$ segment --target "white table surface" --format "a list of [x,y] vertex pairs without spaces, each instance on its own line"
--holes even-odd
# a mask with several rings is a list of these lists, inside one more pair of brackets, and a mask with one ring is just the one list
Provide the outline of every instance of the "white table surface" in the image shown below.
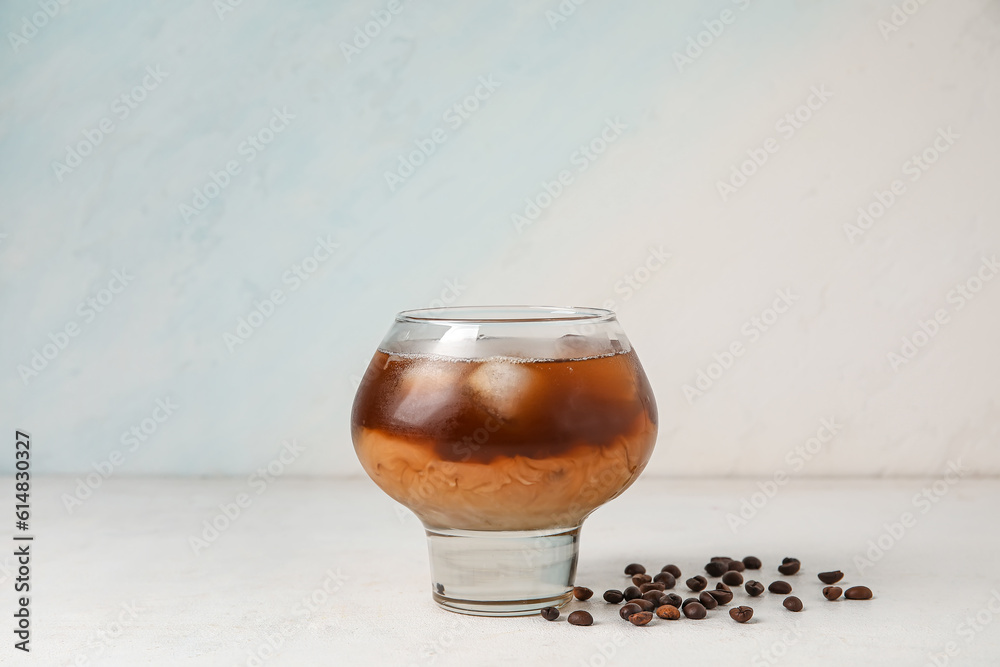
[[[278,478],[258,495],[245,479],[109,479],[70,514],[59,497],[76,486],[73,478],[38,478],[33,488],[33,664],[376,665],[569,665],[642,664],[809,665],[926,665],[952,641],[954,657],[939,656],[938,665],[1000,665],[1000,481],[966,479],[949,488],[925,514],[911,499],[934,480],[793,481],[780,489],[749,524],[734,534],[725,516],[757,489],[753,480],[682,481],[644,477],[622,497],[596,512],[584,525],[578,583],[595,589],[594,599],[568,607],[590,609],[596,620],[592,627],[577,627],[533,617],[497,619],[463,616],[442,611],[431,601],[424,538],[419,522],[384,495],[367,479]],[[806,608],[796,615],[781,608],[781,596],[767,594],[751,601],[741,590],[732,604],[748,602],[756,610],[752,623],[737,625],[721,607],[704,620],[659,621],[640,629],[623,622],[600,595],[606,588],[624,588],[623,565],[637,560],[652,570],[673,561],[690,577],[713,555],[748,556],[758,555],[766,565],[756,578],[766,583],[780,577],[774,568],[784,555],[796,556],[804,563],[802,573],[788,578]],[[239,493],[248,493],[253,503],[203,551],[195,556],[188,539]],[[864,584],[876,592],[873,601],[823,601],[815,573],[832,568],[847,573],[842,586]],[[859,574],[853,559],[907,510],[916,520],[873,566]],[[0,570],[3,616],[10,627],[14,595],[8,573]],[[24,656],[12,648],[9,627],[0,662],[28,664]],[[319,601],[311,611],[301,601],[314,594]]]

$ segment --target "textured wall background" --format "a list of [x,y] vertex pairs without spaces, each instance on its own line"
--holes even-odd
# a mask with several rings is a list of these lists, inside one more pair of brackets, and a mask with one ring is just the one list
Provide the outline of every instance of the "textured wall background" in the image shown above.
[[[936,474],[956,458],[971,472],[999,474],[1000,321],[998,152],[1000,143],[1000,2],[754,1],[439,3],[409,2],[72,2],[4,2],[0,15],[7,42],[0,51],[0,407],[4,431],[31,430],[36,470],[80,474],[99,468],[118,474],[248,474],[279,455],[287,438],[304,450],[287,469],[301,474],[360,473],[349,439],[348,418],[356,380],[397,310],[436,302],[609,305],[618,311],[658,394],[662,434],[650,470],[674,475],[847,475]],[[435,151],[411,171],[399,161],[431,142]],[[730,360],[724,352],[738,341],[743,354]],[[279,289],[281,303],[259,305]]]

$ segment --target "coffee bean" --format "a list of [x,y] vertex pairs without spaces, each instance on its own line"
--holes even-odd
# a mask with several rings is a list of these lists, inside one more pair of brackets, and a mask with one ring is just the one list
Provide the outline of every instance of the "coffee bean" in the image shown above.
[[782,603],[784,607],[790,611],[794,612],[798,612],[802,610],[803,606],[802,602],[798,597],[794,596],[788,596]]
[[661,592],[665,590],[665,586],[663,584],[654,582],[655,583],[646,583],[639,586],[640,592],[644,594],[649,591],[653,590]]
[[653,577],[653,583],[662,583],[666,589],[672,589],[676,584],[676,580],[675,576],[669,572],[660,572]]
[[745,583],[744,587],[747,593],[752,597],[756,597],[763,593],[765,589],[764,584],[754,580],[750,580]]
[[833,584],[841,580],[844,576],[843,572],[838,570],[839,571],[822,572],[817,575],[822,582],[826,584]]
[[655,607],[658,603],[662,595],[662,592],[657,590],[651,590],[643,593],[641,599],[650,601]]
[[727,571],[722,577],[722,582],[728,585],[733,586],[737,586],[743,583],[743,577],[741,573],[736,571]]
[[839,598],[843,592],[841,588],[836,586],[828,586],[824,587],[822,592],[824,596],[827,600],[833,601],[839,599]]
[[718,602],[707,590],[699,595],[699,601],[706,609],[710,610],[715,608],[718,606]]
[[630,615],[641,612],[642,608],[638,604],[632,603],[628,603],[619,608],[619,614],[623,620],[627,620]]
[[580,610],[570,613],[567,619],[570,624],[580,626],[589,626],[593,624],[593,618],[591,614],[586,611]]
[[606,601],[610,603],[620,603],[624,600],[624,596],[622,592],[615,589],[611,589],[604,592],[603,596]]
[[644,611],[632,615],[628,617],[628,621],[634,625],[639,626],[643,626],[649,623],[653,617],[653,613],[648,611]]
[[786,582],[778,580],[773,582],[768,586],[768,590],[773,593],[786,595],[792,591],[791,585]]
[[676,620],[680,618],[680,612],[675,606],[669,605],[662,605],[655,610],[656,615],[662,619],[671,620]]
[[698,602],[692,602],[684,606],[683,611],[684,615],[691,619],[703,619],[707,616],[707,612],[704,606]]
[[733,560],[728,562],[727,566],[729,571],[743,572],[746,568],[743,562],[738,560]]
[[717,562],[727,562],[733,560],[732,558],[725,556],[715,556],[710,559],[710,561]]
[[578,600],[584,601],[589,599],[593,596],[593,592],[591,589],[584,587],[574,587],[573,592],[574,597]]
[[707,586],[707,579],[700,575],[696,575],[686,581],[686,584],[691,591],[698,592],[704,590]]
[[707,574],[712,577],[720,577],[727,569],[726,562],[722,561],[712,561],[703,566]]
[[541,616],[546,620],[550,621],[554,621],[558,619],[560,615],[559,609],[552,607],[547,607],[540,610]]
[[625,567],[624,573],[629,576],[645,573],[647,571],[643,565],[636,563],[632,563]]
[[678,595],[674,593],[670,593],[664,595],[661,599],[665,605],[669,605],[679,609],[682,604],[682,598]]
[[760,569],[762,565],[760,559],[754,556],[748,556],[741,559],[745,567],[752,570]]
[[694,597],[692,598],[688,598],[684,599],[680,607],[683,610],[684,607],[691,603],[694,603],[699,602],[698,598]]
[[844,593],[844,598],[852,600],[867,600],[872,598],[873,594],[869,588],[864,586],[855,586],[847,589]]
[[625,600],[632,600],[641,597],[641,592],[638,587],[634,586],[630,586],[623,590],[623,596]]
[[800,563],[798,559],[792,558],[784,558],[782,564],[778,566],[778,571],[785,575],[791,575],[797,573],[800,568]]
[[677,566],[672,564],[669,564],[664,566],[661,570],[661,572],[667,572],[671,574],[676,578],[681,578],[681,570]]
[[728,590],[721,590],[717,589],[709,592],[715,599],[720,605],[725,605],[732,601],[734,596],[732,592]]
[[753,608],[746,606],[737,606],[729,610],[729,614],[731,618],[740,623],[745,623],[751,619],[753,615]]
[[637,586],[640,586],[645,583],[649,583],[652,581],[652,577],[647,574],[637,574],[632,577],[632,583]]
[[631,603],[639,606],[641,611],[653,611],[656,605],[652,602],[646,599],[642,598],[638,598],[631,601]]

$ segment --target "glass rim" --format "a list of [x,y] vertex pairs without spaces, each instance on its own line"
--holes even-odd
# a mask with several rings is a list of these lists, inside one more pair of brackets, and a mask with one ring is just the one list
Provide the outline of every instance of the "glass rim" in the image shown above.
[[403,310],[396,315],[396,322],[432,324],[466,324],[545,323],[584,322],[589,323],[614,321],[616,317],[614,312],[604,308],[509,305],[491,306],[449,306]]

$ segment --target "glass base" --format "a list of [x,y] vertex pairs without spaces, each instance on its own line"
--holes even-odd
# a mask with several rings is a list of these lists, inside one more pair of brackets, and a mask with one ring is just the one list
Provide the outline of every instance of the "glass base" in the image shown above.
[[427,529],[433,598],[444,609],[455,612],[483,616],[519,616],[533,614],[546,607],[559,607],[571,600],[579,550],[579,526],[571,528],[527,531],[478,531]]

